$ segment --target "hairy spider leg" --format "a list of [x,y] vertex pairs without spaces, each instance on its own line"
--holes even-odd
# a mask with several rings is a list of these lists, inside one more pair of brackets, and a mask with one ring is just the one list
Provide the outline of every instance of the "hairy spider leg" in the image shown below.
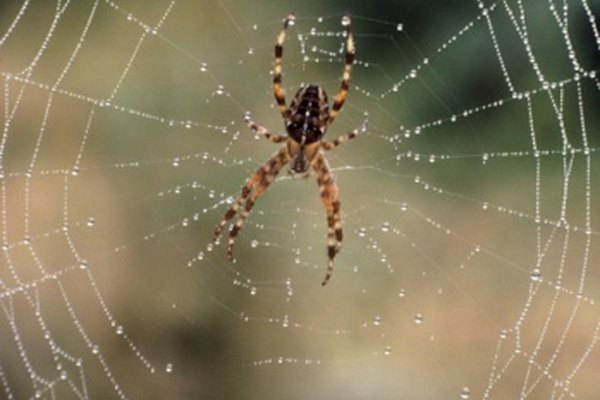
[[273,81],[273,85],[274,95],[281,114],[283,118],[287,118],[289,114],[286,104],[285,95],[282,88],[282,67],[283,45],[285,40],[287,28],[295,19],[294,15],[290,14],[283,20],[283,28],[276,38],[276,42],[274,50],[275,55]]
[[367,120],[365,120],[360,128],[357,128],[346,134],[340,136],[336,138],[332,141],[327,141],[321,140],[321,146],[323,149],[328,151],[333,149],[342,144],[346,143],[360,134],[366,132],[367,128]]
[[328,228],[327,248],[328,262],[326,275],[321,285],[326,285],[331,277],[333,270],[334,258],[341,248],[343,237],[343,233],[340,212],[339,192],[332,173],[326,159],[320,150],[315,159],[313,166],[317,176],[317,181],[322,201],[326,211]]
[[244,119],[250,129],[257,134],[263,136],[268,140],[274,143],[280,143],[286,141],[287,136],[274,133],[270,132],[264,127],[256,124],[251,118],[249,113],[244,114]]
[[334,100],[332,107],[329,113],[328,125],[334,120],[344,103],[349,89],[349,83],[351,75],[352,65],[354,61],[355,53],[355,47],[353,37],[351,30],[351,18],[347,15],[342,18],[342,25],[345,29],[346,43],[346,49],[344,66],[341,85],[338,93]]
[[260,168],[245,184],[242,188],[241,193],[234,201],[229,208],[225,214],[222,220],[216,225],[213,237],[213,243],[216,243],[221,235],[221,233],[227,222],[233,218],[237,213],[239,208],[243,202],[250,194],[252,190],[256,183],[260,181],[262,172],[261,172]]
[[241,229],[246,220],[249,213],[257,200],[273,181],[279,172],[290,160],[285,147],[282,147],[279,151],[272,156],[265,164],[258,169],[253,177],[257,180],[255,187],[253,192],[248,194],[244,197],[240,196],[240,201],[235,210],[237,210],[245,198],[246,200],[243,210],[239,214],[239,218],[232,227],[229,233],[227,252],[229,259],[233,262],[233,249],[236,237]]
[[219,238],[223,229],[229,220],[231,220],[237,213],[241,205],[249,196],[256,185],[260,182],[264,175],[268,173],[268,170],[272,168],[271,165],[279,158],[281,153],[285,153],[285,147],[273,155],[269,160],[256,170],[256,172],[247,181],[242,188],[240,194],[231,205],[220,222],[216,225],[213,238],[213,243],[217,241]]

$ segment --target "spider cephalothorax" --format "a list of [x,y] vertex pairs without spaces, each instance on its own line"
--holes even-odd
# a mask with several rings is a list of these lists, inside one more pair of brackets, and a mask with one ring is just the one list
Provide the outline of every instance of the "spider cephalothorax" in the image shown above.
[[273,81],[274,95],[285,124],[286,135],[275,134],[251,120],[249,113],[245,114],[245,121],[253,131],[274,143],[287,143],[255,172],[242,188],[241,194],[230,206],[221,222],[216,226],[214,240],[217,241],[225,225],[239,212],[239,218],[229,231],[228,248],[228,255],[233,261],[233,247],[235,240],[255,202],[271,183],[286,164],[290,163],[291,172],[308,175],[311,168],[315,171],[322,201],[326,210],[328,229],[327,252],[329,262],[323,286],[331,277],[335,255],[340,251],[343,236],[337,187],[323,151],[331,150],[341,144],[355,137],[358,133],[366,131],[366,120],[360,129],[356,129],[329,142],[322,139],[328,127],[333,121],[342,107],[348,92],[351,69],[354,59],[355,49],[352,34],[350,29],[351,23],[349,16],[343,16],[342,23],[345,29],[346,49],[341,87],[330,108],[328,102],[327,95],[322,87],[317,84],[302,85],[288,108],[282,86],[282,66],[283,46],[287,29],[295,20],[293,15],[289,15],[284,21],[282,30],[277,37],[275,48],[275,57]]

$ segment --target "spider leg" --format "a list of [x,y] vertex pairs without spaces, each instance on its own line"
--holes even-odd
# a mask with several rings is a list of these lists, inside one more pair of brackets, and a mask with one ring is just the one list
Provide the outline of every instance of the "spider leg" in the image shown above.
[[293,25],[295,18],[293,14],[289,14],[283,21],[283,27],[280,33],[278,34],[274,50],[275,55],[273,79],[273,85],[274,95],[281,114],[283,118],[287,118],[289,112],[286,106],[285,96],[281,85],[282,79],[282,66],[283,46],[285,39],[287,29],[289,25]]
[[229,220],[230,220],[235,216],[244,200],[249,196],[251,192],[254,187],[260,180],[264,173],[263,167],[260,167],[255,173],[245,184],[242,188],[241,193],[235,200],[231,205],[225,214],[222,220],[216,225],[213,237],[213,243],[217,242],[220,236],[223,229]]
[[317,175],[317,181],[322,201],[326,211],[328,228],[327,246],[328,264],[326,275],[322,283],[324,286],[329,280],[333,271],[334,258],[340,249],[343,238],[343,234],[340,213],[340,203],[338,195],[338,188],[334,180],[333,175],[323,154],[320,151],[315,158],[313,168]]
[[354,61],[355,51],[355,47],[351,29],[351,22],[350,17],[347,15],[342,18],[342,24],[345,30],[346,42],[345,49],[346,47],[344,66],[340,90],[335,98],[331,109],[329,112],[329,116],[328,123],[330,124],[334,120],[344,103],[349,89],[349,84],[351,73],[352,65]]
[[250,129],[257,134],[263,136],[268,140],[274,143],[279,143],[284,142],[287,138],[286,136],[273,133],[269,132],[266,128],[258,125],[251,119],[249,111],[244,115],[244,119]]
[[285,147],[282,147],[278,152],[259,168],[253,177],[256,181],[254,191],[244,197],[240,196],[240,200],[236,208],[236,212],[245,198],[246,201],[243,209],[240,213],[236,222],[232,227],[229,233],[227,252],[229,259],[233,262],[233,249],[236,237],[241,229],[246,220],[249,213],[257,200],[273,181],[281,169],[289,160]]
[[333,149],[340,145],[345,143],[350,140],[354,138],[358,135],[363,133],[367,131],[367,120],[365,120],[360,128],[357,128],[350,132],[344,135],[338,137],[332,141],[327,141],[321,140],[321,146],[323,149],[328,151]]

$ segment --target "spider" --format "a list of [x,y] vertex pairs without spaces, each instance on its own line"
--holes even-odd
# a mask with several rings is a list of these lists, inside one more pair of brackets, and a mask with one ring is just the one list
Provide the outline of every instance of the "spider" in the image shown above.
[[256,124],[247,112],[243,118],[252,131],[274,143],[286,143],[250,177],[242,188],[241,193],[233,202],[215,229],[213,242],[217,242],[225,225],[239,212],[239,217],[230,230],[227,251],[229,259],[233,262],[233,248],[236,238],[256,201],[272,182],[283,167],[290,162],[290,173],[309,177],[311,167],[316,174],[321,198],[327,214],[328,233],[327,244],[328,267],[322,285],[328,282],[332,274],[335,255],[340,251],[343,236],[338,189],[324,153],[354,138],[358,134],[366,131],[367,120],[358,128],[329,142],[322,138],[344,104],[349,88],[349,82],[355,54],[355,48],[351,28],[350,16],[344,16],[341,22],[345,32],[345,58],[341,86],[330,110],[326,92],[319,84],[302,84],[288,108],[282,86],[282,64],[283,46],[288,26],[293,25],[295,20],[294,15],[289,15],[283,21],[283,28],[276,38],[273,83],[274,96],[284,121],[287,135],[272,133],[266,128]]

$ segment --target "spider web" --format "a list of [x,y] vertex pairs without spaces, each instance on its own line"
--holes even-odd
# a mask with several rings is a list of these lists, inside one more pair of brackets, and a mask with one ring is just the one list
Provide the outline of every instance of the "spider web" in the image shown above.
[[[595,399],[600,354],[598,185],[600,8],[597,1],[522,0],[455,2],[351,4],[342,9],[321,2],[275,5],[253,1],[25,1],[0,4],[0,74],[3,82],[0,157],[0,230],[2,249],[0,280],[0,399],[168,398],[370,398]],[[302,81],[320,82],[333,98],[339,86],[343,54],[341,18],[347,9],[352,16],[357,53],[348,100],[329,132],[328,139],[355,129],[368,116],[368,132],[327,154],[340,188],[345,238],[329,285],[320,287],[326,264],[326,221],[314,177],[296,179],[283,173],[257,203],[236,243],[236,264],[228,262],[223,246],[211,246],[212,231],[246,178],[278,148],[251,133],[242,119],[247,110],[259,124],[280,133],[284,126],[274,104],[270,75],[274,38],[281,28],[281,18],[294,10],[297,18],[285,45],[283,71],[288,103]]]

